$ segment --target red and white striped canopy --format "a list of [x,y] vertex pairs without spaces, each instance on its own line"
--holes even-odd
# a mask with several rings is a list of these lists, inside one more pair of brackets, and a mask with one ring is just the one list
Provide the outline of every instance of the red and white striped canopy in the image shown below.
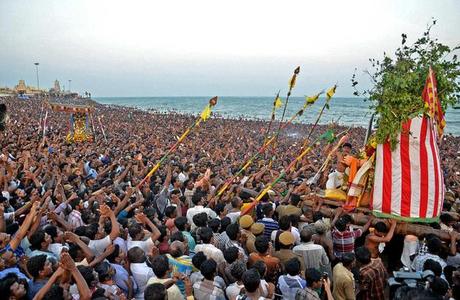
[[403,220],[417,222],[432,222],[441,213],[444,196],[444,184],[436,133],[431,119],[424,117],[416,117],[405,123],[399,137],[399,142],[395,150],[391,152],[390,143],[378,144],[376,152],[376,163],[374,179],[374,191],[371,204],[374,214],[378,216],[392,216]]

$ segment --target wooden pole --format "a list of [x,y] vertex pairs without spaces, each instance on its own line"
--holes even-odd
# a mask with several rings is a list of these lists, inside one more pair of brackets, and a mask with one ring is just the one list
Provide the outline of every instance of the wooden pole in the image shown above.
[[[414,235],[418,237],[429,234],[433,234],[437,235],[440,239],[446,241],[450,241],[451,237],[447,231],[435,229],[427,225],[416,224],[412,223],[404,222],[398,222],[395,231],[396,234],[406,235],[409,234]],[[358,225],[364,225],[369,221],[369,216],[364,214],[363,212],[356,213],[349,213],[353,220],[353,224]],[[330,218],[334,218],[335,214],[335,208],[332,208],[326,205],[322,205],[319,211],[326,217]],[[303,200],[304,205],[314,208],[315,201],[308,199]],[[323,204],[330,204],[334,206],[339,202],[331,200],[324,200]],[[380,221],[385,222],[386,219],[375,218],[371,224],[374,224]],[[362,211],[366,212],[371,213],[368,209],[361,208]],[[337,206],[341,206],[340,204]]]

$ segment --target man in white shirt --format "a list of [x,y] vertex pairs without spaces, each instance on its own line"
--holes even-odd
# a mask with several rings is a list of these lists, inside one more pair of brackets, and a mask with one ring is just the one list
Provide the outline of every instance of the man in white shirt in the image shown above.
[[192,197],[192,201],[195,206],[193,208],[189,208],[186,216],[188,221],[191,225],[192,230],[193,230],[197,227],[196,226],[193,221],[193,216],[200,213],[205,212],[208,216],[208,217],[212,219],[217,217],[217,215],[212,209],[203,206],[203,195],[200,193],[195,193]]
[[303,260],[305,268],[313,268],[318,270],[322,273],[327,272],[331,278],[332,273],[331,266],[327,255],[324,249],[321,245],[314,244],[312,240],[311,242],[312,234],[311,229],[303,229],[300,233],[301,240],[301,244],[294,247],[293,252],[301,256]]
[[[134,247],[138,247],[142,249],[146,255],[150,252],[154,245],[154,243],[161,235],[161,234],[157,227],[143,213],[138,213],[135,217],[139,223],[134,223],[129,225],[128,229],[130,237],[127,243],[127,249],[129,250]],[[149,238],[145,239],[143,227],[142,228],[141,224],[147,225],[150,229],[152,233]]]
[[201,229],[200,234],[202,244],[196,245],[195,250],[196,253],[200,252],[200,251],[204,253],[208,259],[213,259],[218,265],[225,262],[225,259],[221,250],[216,247],[212,244],[213,240],[213,232],[210,228],[206,227],[205,227]]
[[130,263],[130,270],[133,277],[137,285],[138,289],[135,295],[136,300],[144,300],[144,292],[148,282],[152,278],[156,278],[156,277],[153,271],[146,263],[146,256],[143,250],[139,247],[134,247],[128,250],[128,259]]

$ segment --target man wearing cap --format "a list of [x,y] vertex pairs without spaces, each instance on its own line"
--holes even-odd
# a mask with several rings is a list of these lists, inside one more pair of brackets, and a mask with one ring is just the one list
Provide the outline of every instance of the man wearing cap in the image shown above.
[[286,232],[281,233],[279,237],[279,241],[280,249],[279,251],[275,251],[274,256],[278,258],[283,266],[284,267],[285,265],[290,259],[295,258],[299,259],[301,263],[301,270],[305,270],[305,268],[303,260],[301,256],[293,252],[292,247],[293,247],[295,243],[295,239],[292,233],[288,231],[284,231]]
[[251,227],[254,223],[252,217],[248,215],[244,215],[239,219],[239,223],[241,228],[241,235],[246,241],[246,242],[243,246],[246,248],[248,253],[250,253],[255,252],[255,248],[254,243],[256,238],[254,234],[250,231]]

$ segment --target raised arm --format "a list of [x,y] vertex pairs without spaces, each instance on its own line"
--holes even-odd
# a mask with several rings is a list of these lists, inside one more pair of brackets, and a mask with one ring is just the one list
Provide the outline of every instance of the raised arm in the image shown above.
[[74,262],[68,253],[63,253],[61,256],[61,266],[70,272],[77,286],[78,292],[79,292],[79,296],[81,300],[87,300],[91,299],[92,294],[85,280],[79,271]]
[[397,224],[396,220],[392,219],[389,219],[390,227],[390,228],[387,234],[383,237],[379,237],[375,235],[370,235],[369,238],[372,241],[376,243],[387,242],[391,241],[392,238],[394,234],[395,229]]
[[58,278],[62,276],[63,276],[66,271],[64,268],[60,267],[59,267],[46,282],[46,283],[38,292],[34,297],[33,300],[39,300],[43,299],[46,294],[57,281]]
[[160,231],[158,229],[152,222],[149,218],[142,213],[139,213],[135,215],[136,220],[141,223],[147,225],[151,230],[151,238],[154,243],[161,235]]
[[13,237],[9,244],[12,250],[16,250],[20,243],[27,233],[32,223],[32,222],[38,211],[39,205],[40,203],[36,200],[32,205],[30,212],[26,217],[23,223],[20,227],[17,234]]
[[95,256],[91,249],[90,249],[86,243],[81,240],[79,236],[72,232],[68,231],[67,230],[64,234],[64,236],[65,240],[73,243],[79,246],[85,257],[88,262],[92,262]]
[[110,218],[111,222],[111,229],[110,238],[112,241],[116,239],[119,236],[120,232],[119,226],[114,212],[105,204],[104,204],[100,206],[101,217],[102,216]]

